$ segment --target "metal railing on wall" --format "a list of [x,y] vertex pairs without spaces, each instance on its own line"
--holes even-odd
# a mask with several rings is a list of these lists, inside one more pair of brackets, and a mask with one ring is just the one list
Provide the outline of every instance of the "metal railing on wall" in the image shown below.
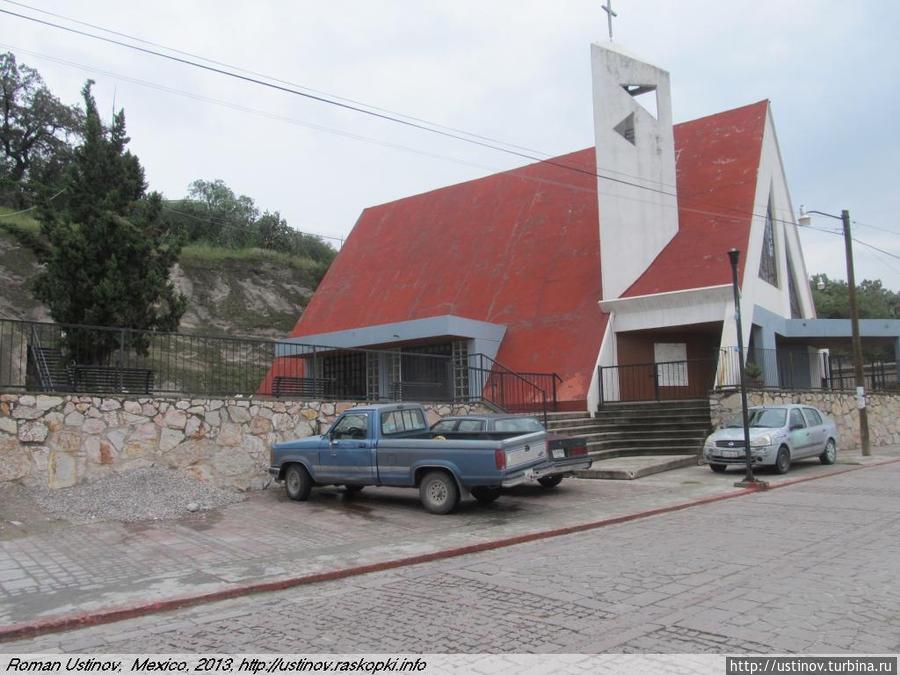
[[0,390],[66,393],[122,393],[136,395],[174,395],[213,396],[260,395],[287,398],[310,398],[334,400],[468,402],[486,400],[503,410],[545,413],[556,405],[558,375],[542,373],[517,373],[478,353],[461,360],[448,355],[385,350],[336,348],[285,341],[145,331],[140,330],[0,319]]
[[540,412],[546,425],[548,412],[558,408],[558,391],[557,384],[562,381],[557,373],[530,373],[514,372],[484,354],[471,354],[469,358],[469,385],[472,390],[479,392],[479,397],[508,412]]
[[[598,381],[600,406],[605,402],[674,400],[705,397],[711,390],[737,388],[740,382],[740,360],[737,348],[726,348],[707,358],[663,363],[648,363],[598,367]],[[856,388],[852,359],[822,351],[811,351],[804,349],[752,349],[747,350],[745,376],[747,385],[752,388],[762,389],[803,390],[820,389],[849,391]],[[895,363],[876,361],[865,364],[864,369],[867,391],[898,390],[897,368]]]

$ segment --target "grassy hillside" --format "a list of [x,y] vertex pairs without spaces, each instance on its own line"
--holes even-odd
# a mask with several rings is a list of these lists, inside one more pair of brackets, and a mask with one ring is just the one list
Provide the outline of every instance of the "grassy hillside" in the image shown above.
[[[192,245],[184,248],[178,264],[173,270],[172,279],[189,300],[188,310],[182,320],[180,330],[185,332],[264,337],[283,337],[293,326],[311,296],[317,281],[324,272],[322,265],[309,259],[262,249],[230,249],[205,245]],[[0,314],[9,317],[50,321],[49,313],[33,295],[30,285],[39,270],[37,252],[45,246],[37,222],[25,214],[5,217],[12,210],[0,208]]]

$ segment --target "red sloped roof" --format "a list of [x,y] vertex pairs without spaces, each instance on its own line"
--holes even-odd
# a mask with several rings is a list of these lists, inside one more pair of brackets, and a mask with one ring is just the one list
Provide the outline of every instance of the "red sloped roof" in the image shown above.
[[[560,400],[585,400],[607,318],[597,305],[601,297],[600,256],[596,179],[591,175],[539,163],[365,209],[291,334],[295,337],[450,314],[508,326],[497,361],[518,372],[556,372],[564,379],[558,390]],[[731,279],[726,251],[733,247],[746,250],[767,106],[766,101],[675,126],[680,231],[624,295],[631,296],[727,283]],[[595,149],[590,148],[553,159],[558,163],[596,172]]]
[[[292,337],[450,314],[508,326],[496,360],[517,372],[557,372],[563,379],[558,392],[562,400],[584,400],[607,317],[597,305],[601,296],[598,218],[595,178],[548,164],[536,164],[365,209],[292,333]],[[556,158],[557,162],[595,172],[593,148]]]
[[622,296],[628,297],[732,283],[727,251],[735,247],[741,251],[739,278],[743,280],[743,270],[750,230],[768,101],[760,102],[674,126],[679,214],[679,231],[646,270]]

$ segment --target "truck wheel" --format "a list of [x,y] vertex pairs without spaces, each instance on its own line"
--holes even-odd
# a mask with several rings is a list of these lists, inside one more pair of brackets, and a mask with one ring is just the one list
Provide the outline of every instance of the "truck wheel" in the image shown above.
[[459,491],[453,478],[447,473],[443,471],[431,471],[425,475],[420,484],[420,500],[425,509],[431,513],[438,514],[447,514],[455,508],[459,501]]
[[312,487],[312,481],[306,468],[298,464],[292,464],[287,469],[285,475],[285,486],[287,494],[290,499],[298,501],[307,501]]
[[563,480],[563,476],[559,475],[550,475],[552,476],[547,476],[537,479],[540,485],[545,488],[553,488],[560,484]]
[[474,498],[481,503],[485,504],[495,502],[501,495],[501,488],[495,487],[478,486],[471,489],[471,493]]

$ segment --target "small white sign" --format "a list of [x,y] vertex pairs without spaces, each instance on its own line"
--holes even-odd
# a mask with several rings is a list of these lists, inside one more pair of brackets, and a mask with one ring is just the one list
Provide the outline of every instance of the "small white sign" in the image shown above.
[[688,387],[687,352],[687,343],[654,343],[654,362],[656,363],[658,383],[660,387]]

